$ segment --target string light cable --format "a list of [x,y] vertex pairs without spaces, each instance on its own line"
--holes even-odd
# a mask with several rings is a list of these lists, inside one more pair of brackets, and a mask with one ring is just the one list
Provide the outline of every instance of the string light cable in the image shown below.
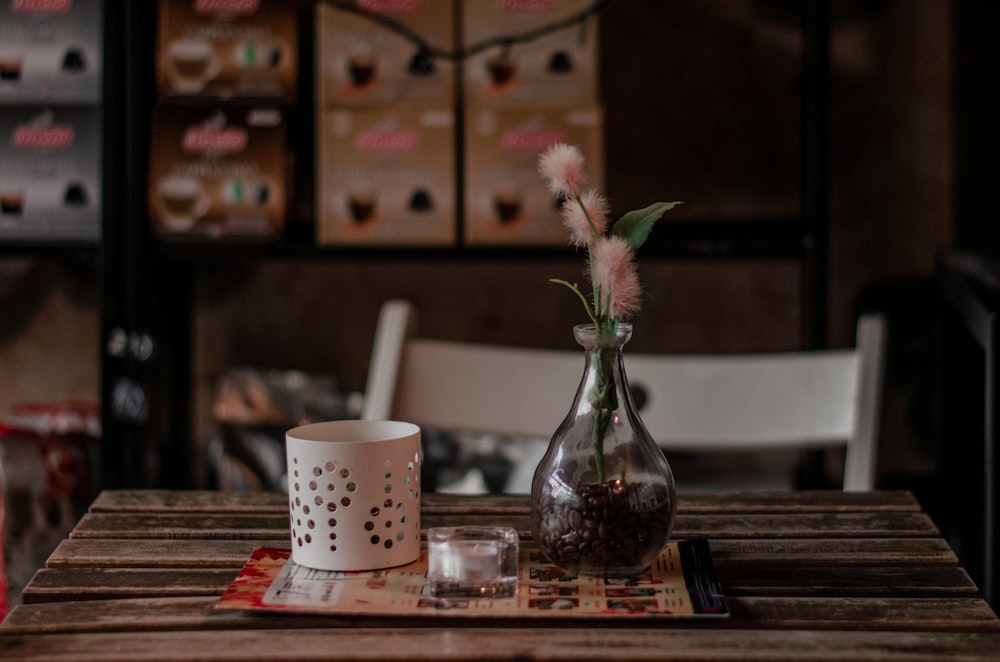
[[325,4],[336,9],[361,16],[390,30],[413,44],[417,49],[410,66],[410,71],[419,75],[429,73],[433,68],[433,62],[438,59],[457,62],[492,48],[500,47],[506,54],[514,45],[530,42],[549,34],[581,24],[600,11],[607,0],[595,0],[583,9],[569,16],[520,33],[496,35],[471,45],[450,50],[431,44],[419,34],[388,15],[373,12],[358,6],[357,0],[320,0]]

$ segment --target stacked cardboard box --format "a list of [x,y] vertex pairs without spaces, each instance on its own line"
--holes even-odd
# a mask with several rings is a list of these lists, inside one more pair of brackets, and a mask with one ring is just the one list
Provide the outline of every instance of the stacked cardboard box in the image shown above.
[[285,118],[281,110],[271,107],[246,107],[206,108],[181,106],[159,111],[155,119],[155,137],[150,167],[149,207],[155,230],[163,235],[267,237],[277,235],[285,222],[287,203]]
[[25,0],[0,4],[0,241],[95,241],[101,239],[102,199],[102,165],[103,3],[98,0],[87,2]]
[[[558,202],[549,195],[537,174],[537,157],[548,146],[561,140],[579,145],[589,162],[591,183],[601,186],[603,115],[597,95],[597,21],[593,16],[582,22],[572,20],[590,7],[588,0],[358,0],[352,7],[317,7],[317,192],[318,242],[325,244],[455,244],[461,237],[465,244],[563,244],[566,238],[558,219]],[[428,58],[428,46],[464,53],[458,66],[446,58]],[[459,172],[455,165],[456,150],[463,166]]]
[[148,196],[148,210],[154,233],[162,237],[280,238],[287,218],[292,159],[288,143],[288,108],[298,101],[298,18],[294,4],[275,0],[160,0],[156,70],[159,103],[154,114],[151,138]]
[[[598,95],[598,29],[596,17],[548,32],[547,27],[559,25],[589,8],[590,0],[497,0],[493,2],[465,1],[462,38],[465,48],[477,50],[464,62],[463,85],[465,111],[464,152],[464,238],[469,245],[514,244],[564,245],[567,236],[559,221],[559,203],[546,188],[537,171],[538,155],[555,142],[566,142],[579,146],[585,156],[590,185],[600,187],[603,181],[603,114]],[[518,36],[540,34],[537,38],[521,42]],[[476,45],[495,42],[492,46],[479,50]],[[500,36],[515,37],[497,41]]]
[[445,58],[428,58],[418,45],[385,25],[388,21],[440,49],[454,49],[456,9],[454,0],[358,0],[356,12],[324,5],[316,7],[316,47],[317,153],[316,186],[317,242],[326,245],[454,245],[457,227],[455,65]]
[[424,59],[419,46],[389,26],[396,25],[431,46],[449,50],[455,47],[456,0],[358,0],[355,11],[319,3],[316,9],[316,80],[320,108],[353,108],[357,109],[413,107],[453,107],[456,68],[453,61],[439,58]]
[[[488,43],[493,45],[470,54],[463,66],[463,85],[465,100],[471,105],[514,107],[525,105],[585,105],[595,103],[598,98],[598,29],[596,16],[590,16],[586,21],[550,31],[548,27],[560,25],[585,11],[593,0],[465,0],[462,14],[462,40],[466,48]],[[537,35],[521,42],[520,36]],[[496,40],[501,36],[516,38]]]
[[568,236],[561,223],[559,211],[561,201],[548,190],[538,173],[538,155],[554,143],[563,142],[578,146],[585,155],[589,183],[596,187],[603,179],[602,139],[602,114],[599,108],[587,106],[578,108],[554,106],[533,108],[472,108],[467,111],[465,134],[465,242],[471,245],[522,244],[541,245],[561,245],[567,242]]

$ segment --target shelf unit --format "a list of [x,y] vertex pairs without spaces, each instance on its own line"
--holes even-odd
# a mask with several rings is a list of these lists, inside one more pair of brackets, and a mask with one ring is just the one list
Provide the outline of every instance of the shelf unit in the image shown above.
[[946,533],[976,584],[982,588],[983,598],[992,605],[998,605],[997,550],[997,532],[1000,521],[1000,455],[997,451],[998,432],[997,413],[1000,407],[1000,260],[972,253],[944,255],[939,265],[938,284],[937,355],[935,359],[938,462],[941,471],[937,492],[943,496]]
[[[108,194],[108,182],[120,172],[114,153],[117,136],[112,135],[118,103],[116,98],[119,88],[113,69],[115,25],[112,18],[120,0],[104,0],[101,12],[95,16],[104,37],[99,47],[102,71],[98,98],[86,102],[80,97],[91,97],[91,92],[82,82],[71,83],[73,100],[55,87],[35,99],[7,101],[12,97],[0,97],[0,105],[20,106],[42,109],[52,109],[55,114],[65,108],[93,108],[99,117],[100,139],[95,146],[98,150],[100,191],[89,192],[101,200],[101,214],[99,220],[101,238],[72,238],[50,239],[0,236],[0,259],[27,258],[52,261],[77,269],[84,268],[87,278],[97,273],[97,290],[101,302],[100,321],[103,330],[110,309],[108,284],[112,281],[115,270],[109,259],[108,243],[105,238],[114,233],[120,218]],[[51,7],[26,7],[27,14],[21,27],[32,31],[33,38],[42,40],[43,48],[65,48],[79,44],[73,41],[81,36],[79,24],[58,23],[67,17],[57,13],[52,23],[46,13]],[[31,50],[32,66],[43,69],[45,55]],[[87,62],[90,43],[80,50],[78,62],[92,66],[93,62]],[[93,5],[83,6],[85,20],[91,20]],[[68,17],[73,20],[82,20],[78,11]],[[72,144],[80,138],[74,129]],[[12,15],[19,11],[10,2]],[[103,348],[98,346],[96,354],[101,357]],[[86,78],[77,80],[89,81],[89,70]],[[52,75],[47,71],[38,75]]]

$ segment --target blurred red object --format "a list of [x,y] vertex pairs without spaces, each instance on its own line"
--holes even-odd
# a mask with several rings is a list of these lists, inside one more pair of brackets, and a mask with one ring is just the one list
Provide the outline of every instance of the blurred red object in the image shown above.
[[70,401],[61,403],[14,405],[7,414],[0,414],[0,619],[20,600],[20,590],[75,521],[81,508],[92,498],[96,479],[94,470],[100,437],[100,411],[97,405],[85,402]]
[[[6,533],[4,522],[5,509],[3,489],[0,489],[0,622],[2,622],[6,615],[8,610],[8,584],[6,567],[5,563],[6,553],[5,543]],[[1,481],[3,476],[0,476]]]
[[0,418],[0,441],[37,441],[39,458],[46,471],[48,494],[53,497],[67,497],[73,499],[88,498],[92,489],[94,471],[92,458],[95,444],[100,438],[100,411],[98,405],[85,402],[70,401],[53,404],[21,404],[12,406],[11,413]]
[[68,401],[60,403],[48,403],[16,404],[11,407],[11,413],[0,418],[0,435],[6,431],[32,433],[42,437],[76,434],[100,439],[100,409],[97,404],[78,401]]

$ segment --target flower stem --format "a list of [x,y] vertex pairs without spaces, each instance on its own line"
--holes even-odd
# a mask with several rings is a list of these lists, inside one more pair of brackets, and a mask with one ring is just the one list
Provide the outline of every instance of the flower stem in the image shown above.
[[603,484],[605,480],[604,453],[604,441],[613,413],[617,407],[617,403],[614,379],[614,364],[617,358],[617,350],[605,346],[601,336],[603,331],[598,327],[598,345],[591,358],[596,379],[591,387],[590,401],[594,416],[594,423],[592,435],[592,443],[598,484]]
[[576,193],[574,196],[575,201],[583,213],[588,223],[593,237],[596,237],[600,234],[590,215],[588,210],[585,205],[580,194]]
[[586,298],[575,283],[570,283],[566,280],[552,278],[548,280],[553,283],[564,285],[576,294],[583,304],[586,312],[591,320],[596,326],[598,323],[598,319]]

